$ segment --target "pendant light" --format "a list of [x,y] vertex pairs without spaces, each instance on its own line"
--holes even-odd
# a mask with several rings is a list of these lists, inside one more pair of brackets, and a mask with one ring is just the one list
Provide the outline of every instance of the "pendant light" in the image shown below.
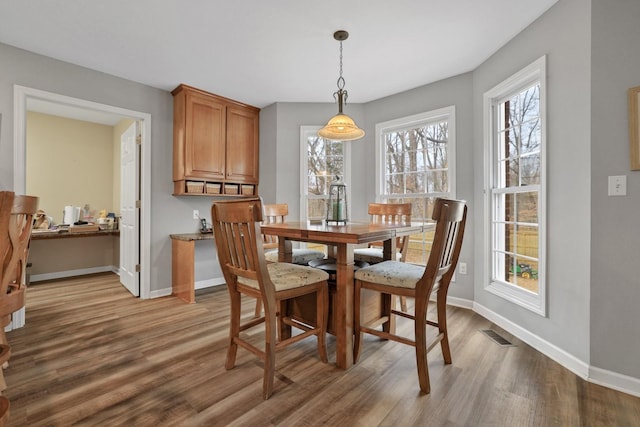
[[340,42],[340,60],[339,77],[337,81],[338,90],[333,94],[338,103],[338,114],[332,117],[326,125],[318,131],[318,135],[323,138],[336,141],[350,141],[359,139],[363,137],[365,132],[356,125],[353,119],[343,113],[343,103],[347,103],[348,93],[344,88],[346,82],[342,76],[343,71],[342,62],[342,41],[346,40],[349,35],[347,31],[339,30],[333,34],[334,39]]

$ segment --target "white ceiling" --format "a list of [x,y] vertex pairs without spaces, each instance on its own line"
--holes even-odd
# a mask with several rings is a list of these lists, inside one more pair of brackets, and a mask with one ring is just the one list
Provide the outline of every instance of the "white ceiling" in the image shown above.
[[343,44],[343,71],[350,102],[363,103],[472,70],[553,5],[557,0],[174,0],[0,0],[0,42],[165,90],[172,90],[181,82],[262,108],[275,102],[332,102],[338,75],[338,42],[333,39],[334,30],[346,29],[351,35]]

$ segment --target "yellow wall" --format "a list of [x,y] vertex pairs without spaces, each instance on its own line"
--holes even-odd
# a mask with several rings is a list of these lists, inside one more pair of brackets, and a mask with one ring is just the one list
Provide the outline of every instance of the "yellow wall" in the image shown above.
[[118,187],[114,188],[114,139],[114,127],[32,112],[27,113],[26,151],[26,193],[40,197],[39,207],[53,218],[54,223],[62,223],[62,213],[65,205],[83,206],[89,204],[91,211],[95,213],[102,209],[113,212],[116,193],[119,201],[119,168],[117,173],[118,177]]

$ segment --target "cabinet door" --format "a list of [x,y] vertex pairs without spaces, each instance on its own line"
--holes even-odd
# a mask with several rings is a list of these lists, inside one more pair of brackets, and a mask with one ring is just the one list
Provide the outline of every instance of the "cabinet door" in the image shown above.
[[255,110],[241,108],[233,106],[227,106],[227,156],[226,161],[227,181],[238,182],[244,182],[257,184],[259,175],[258,167],[259,157],[259,112]]
[[186,129],[185,152],[185,177],[218,180],[224,179],[225,173],[225,105],[217,100],[194,93],[188,93],[186,97]]

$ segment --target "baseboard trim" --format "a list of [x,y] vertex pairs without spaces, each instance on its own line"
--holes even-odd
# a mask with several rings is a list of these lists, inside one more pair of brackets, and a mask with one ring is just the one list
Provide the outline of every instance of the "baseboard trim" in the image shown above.
[[[211,287],[216,286],[225,285],[226,283],[223,277],[219,277],[221,278],[216,278],[198,281],[194,282],[194,289],[197,290]],[[155,298],[163,297],[172,295],[172,288],[166,288],[150,292],[150,299]]]
[[107,266],[104,266],[88,268],[84,269],[70,270],[51,273],[46,273],[34,275],[30,275],[30,282],[32,283],[40,281],[51,280],[70,277],[91,274],[107,272],[113,272],[117,274],[119,271],[117,267],[111,265]]
[[571,371],[585,380],[589,379],[589,365],[581,360],[516,324],[511,321],[479,304],[474,302],[472,310],[481,315],[507,331],[513,335]]
[[149,294],[149,299],[164,297],[172,295],[172,288],[165,288],[159,290],[151,291]]
[[210,279],[195,282],[194,286],[196,290],[211,287],[213,286],[217,286],[226,284],[224,277],[218,277]]
[[640,398],[640,379],[599,368],[590,365],[518,325],[498,314],[477,303],[473,302],[473,311],[474,311],[504,329],[540,352],[587,381],[596,384]]
[[640,379],[614,372],[591,366],[589,370],[589,381],[593,383],[638,397],[640,397]]

